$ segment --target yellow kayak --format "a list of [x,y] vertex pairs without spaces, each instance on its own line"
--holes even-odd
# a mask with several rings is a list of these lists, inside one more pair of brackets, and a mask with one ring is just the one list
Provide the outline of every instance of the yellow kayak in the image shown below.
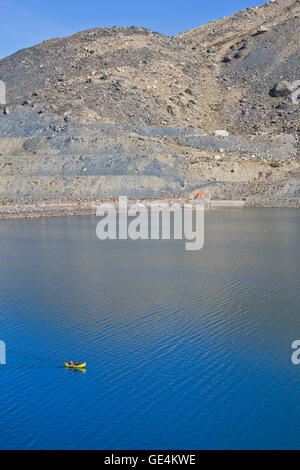
[[81,369],[86,367],[86,363],[84,363],[76,365],[69,365],[68,363],[64,363],[65,367],[76,369]]

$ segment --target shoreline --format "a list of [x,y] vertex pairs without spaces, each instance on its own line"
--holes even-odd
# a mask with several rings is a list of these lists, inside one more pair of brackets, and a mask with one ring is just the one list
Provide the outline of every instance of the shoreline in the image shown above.
[[[52,217],[67,216],[96,215],[96,211],[99,206],[104,203],[112,204],[118,207],[118,202],[106,201],[71,201],[49,202],[24,204],[13,203],[4,205],[0,205],[0,220],[23,218],[35,218]],[[252,198],[254,199],[246,201],[242,200],[211,200],[208,208],[241,208],[245,207],[250,208],[300,208],[300,199],[268,199],[264,200]],[[186,198],[179,199],[167,198],[165,199],[128,200],[128,204],[135,203],[142,203],[147,205],[151,203],[165,203],[170,204],[178,203],[182,206],[185,204],[191,204],[194,206],[202,202],[198,200],[190,200]]]

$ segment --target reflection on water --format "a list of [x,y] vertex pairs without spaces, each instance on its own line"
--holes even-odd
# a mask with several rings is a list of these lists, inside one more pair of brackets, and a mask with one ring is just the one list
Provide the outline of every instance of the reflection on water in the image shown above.
[[[1,398],[0,405],[1,448],[48,449],[110,449],[285,448],[300,448],[299,403],[300,368],[291,364],[291,342],[300,337],[299,292],[300,284],[299,271],[300,263],[299,244],[300,212],[295,210],[237,209],[206,212],[205,247],[199,252],[184,251],[184,241],[99,241],[94,233],[98,218],[84,217],[1,221],[0,308],[1,324],[0,337],[7,345],[7,365],[0,367]],[[64,361],[71,359],[87,363],[86,372],[64,369]]]

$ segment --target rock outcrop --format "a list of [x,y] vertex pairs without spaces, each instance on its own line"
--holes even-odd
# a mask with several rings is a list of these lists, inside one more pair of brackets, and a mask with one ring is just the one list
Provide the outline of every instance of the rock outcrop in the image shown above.
[[293,88],[292,84],[286,81],[282,81],[277,84],[276,85],[270,92],[270,95],[276,97],[284,97],[288,96],[292,93],[293,89]]

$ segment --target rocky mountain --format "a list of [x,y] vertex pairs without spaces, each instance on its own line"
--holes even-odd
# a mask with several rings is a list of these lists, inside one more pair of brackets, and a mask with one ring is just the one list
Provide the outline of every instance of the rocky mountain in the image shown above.
[[0,79],[6,83],[7,103],[0,108],[0,195],[3,200],[38,200],[91,199],[126,194],[132,197],[161,196],[176,193],[184,194],[202,188],[210,191],[214,197],[226,197],[231,192],[253,204],[273,204],[277,200],[292,200],[298,205],[300,186],[299,147],[300,111],[300,0],[274,0],[259,7],[250,8],[229,17],[214,21],[171,38],[139,27],[97,29],[81,32],[69,37],[50,40],[28,49],[22,50],[0,61]]

